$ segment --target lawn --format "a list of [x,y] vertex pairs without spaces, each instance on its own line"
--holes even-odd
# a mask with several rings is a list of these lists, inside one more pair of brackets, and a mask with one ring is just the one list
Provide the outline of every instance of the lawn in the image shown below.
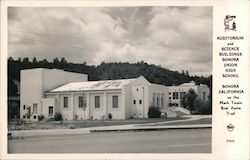
[[82,121],[84,120],[72,121],[60,121],[42,122],[38,122],[24,123],[17,125],[13,122],[8,124],[8,130],[22,130],[41,129],[61,129],[72,128],[70,129],[79,128],[92,127],[105,126],[120,125],[137,124],[141,124],[159,122],[166,122],[178,120],[187,119],[187,117],[174,117],[172,118],[148,118],[136,119],[116,120],[106,120],[102,122],[101,120],[90,120]]
[[195,124],[193,125],[198,124],[212,124],[212,118],[202,118],[202,119],[190,121],[176,122],[172,122],[165,124],[158,124],[155,126],[159,126],[174,125],[190,125]]

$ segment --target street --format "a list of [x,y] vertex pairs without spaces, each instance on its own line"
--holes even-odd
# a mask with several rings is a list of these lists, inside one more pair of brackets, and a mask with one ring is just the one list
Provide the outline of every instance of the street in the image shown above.
[[22,139],[14,139],[8,140],[8,152],[11,153],[211,153],[211,129],[174,129],[172,130],[157,131],[123,132],[106,132],[86,134],[81,135],[49,136],[29,137]]

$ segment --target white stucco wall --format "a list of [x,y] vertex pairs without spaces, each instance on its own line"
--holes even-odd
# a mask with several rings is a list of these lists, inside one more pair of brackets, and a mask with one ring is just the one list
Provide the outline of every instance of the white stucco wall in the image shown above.
[[130,105],[131,103],[131,115],[135,118],[140,118],[147,117],[148,105],[148,99],[149,99],[147,95],[148,95],[148,86],[146,85],[134,85],[136,86],[131,86],[131,95],[130,93],[131,99]]
[[[198,94],[197,92],[198,99],[202,100],[203,102],[207,102],[209,97],[210,92],[209,88],[205,85],[202,85],[202,84],[198,86]],[[203,96],[204,93],[204,98]]]
[[[112,119],[125,119],[125,107],[124,109],[125,105],[124,107],[121,96],[121,92],[110,92],[108,93],[107,94],[107,113],[111,113],[112,115]],[[112,101],[112,97],[114,96],[118,96],[118,106],[117,108],[113,108],[112,103],[113,105]]]
[[[54,117],[56,111],[55,110],[55,98],[43,98],[42,101],[42,106],[44,106],[40,109],[42,109],[41,114],[45,116],[46,117]],[[53,115],[49,116],[49,107],[53,107]]]
[[[21,73],[20,92],[20,118],[25,118],[22,116],[25,116],[28,112],[27,107],[31,107],[32,109],[33,104],[37,104],[38,106],[38,114],[42,113],[41,112],[41,106],[42,88],[42,77],[41,70],[22,70]],[[24,108],[25,105],[25,110]]]
[[[90,95],[89,99],[90,117],[91,118],[95,120],[95,119],[99,119],[98,120],[102,118],[102,116],[106,116],[106,103],[108,102],[104,102],[106,94],[105,96],[104,93],[105,92],[93,92],[88,95]],[[95,104],[95,96],[99,96],[100,98],[100,106],[99,108],[97,107],[96,109]]]
[[[136,118],[140,118],[147,117],[148,107],[149,106],[148,101],[149,98],[147,97],[149,96],[148,91],[148,86],[151,84],[142,76],[138,78],[133,82],[125,87],[124,90],[125,100],[124,98],[125,104],[125,108],[126,118],[132,118],[130,117]],[[135,105],[134,103],[135,100]],[[141,100],[141,105],[140,103]]]
[[[44,92],[55,88],[59,86],[70,82],[74,82],[87,81],[87,75],[83,74],[67,72],[63,71],[64,70],[52,69],[37,68],[35,69],[31,69],[21,70],[20,94],[20,117],[22,118],[26,115],[27,111],[27,107],[31,107],[32,109],[33,104],[37,104],[38,106],[38,111],[37,115],[43,114],[42,113],[42,104],[42,98],[44,98]],[[25,106],[26,109],[24,109],[24,104]]]
[[[160,110],[164,112],[168,106],[169,102],[169,89],[165,86],[163,85],[153,84],[149,86],[149,105],[154,104],[155,106],[160,108]],[[158,105],[157,102],[157,97],[158,99]],[[152,99],[155,97],[155,100]]]
[[48,91],[52,89],[56,88],[67,83],[74,82],[81,82],[88,81],[88,75],[84,74],[69,72],[67,72],[62,70],[56,69],[41,69],[42,73],[42,90],[44,91]]
[[[202,84],[200,85],[190,85],[182,86],[184,85],[176,86],[171,86],[167,87],[169,88],[169,93],[170,91],[171,95],[169,95],[170,99],[170,103],[177,103],[179,107],[180,105],[181,107],[181,102],[180,93],[182,92],[189,93],[187,92],[191,89],[193,89],[197,95],[197,99],[199,99],[203,101],[204,99],[204,102],[208,101],[208,99],[210,92],[209,88],[206,85]],[[178,92],[178,99],[173,99],[173,92]],[[205,96],[203,99],[203,95],[205,92]]]

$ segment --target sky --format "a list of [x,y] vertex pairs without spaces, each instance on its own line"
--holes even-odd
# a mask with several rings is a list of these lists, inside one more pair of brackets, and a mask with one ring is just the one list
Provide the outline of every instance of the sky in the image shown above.
[[35,57],[39,60],[46,59],[51,61],[57,56],[60,60],[63,56],[68,62],[79,63],[87,62],[88,65],[97,65],[103,62],[125,62],[134,63],[142,61],[146,62],[150,64],[160,65],[165,68],[176,71],[188,70],[190,75],[209,76],[212,72],[212,30],[213,24],[212,7],[166,7],[78,7],[58,8],[47,7],[43,8],[27,7],[10,7],[8,10],[8,56],[16,59],[20,57],[29,57],[31,61]]

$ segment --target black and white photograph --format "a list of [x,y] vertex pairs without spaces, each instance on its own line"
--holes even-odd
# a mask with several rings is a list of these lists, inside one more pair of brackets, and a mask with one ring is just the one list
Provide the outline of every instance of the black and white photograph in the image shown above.
[[7,150],[8,154],[50,154],[77,153],[81,154],[116,153],[152,153],[163,154],[176,153],[180,154],[193,153],[212,154],[212,90],[213,36],[213,6],[179,6],[91,6],[69,7],[7,7],[7,30],[8,42],[7,67],[8,131]]

